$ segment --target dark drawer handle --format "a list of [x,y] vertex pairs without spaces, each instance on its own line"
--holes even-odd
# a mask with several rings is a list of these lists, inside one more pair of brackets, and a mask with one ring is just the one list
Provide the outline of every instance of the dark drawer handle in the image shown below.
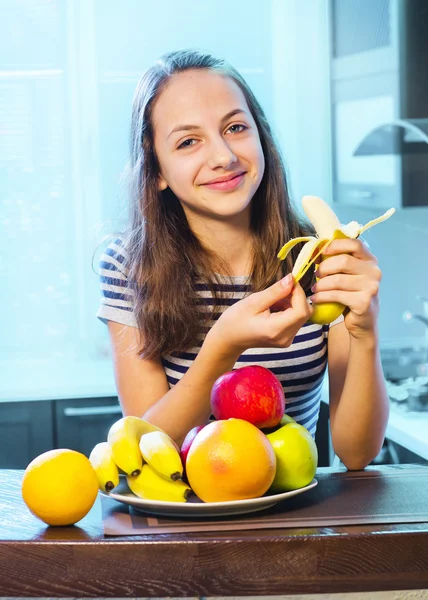
[[72,407],[68,407],[64,409],[64,416],[69,417],[91,416],[100,415],[107,415],[121,413],[121,407],[118,405],[113,405],[109,406],[97,406],[76,408]]

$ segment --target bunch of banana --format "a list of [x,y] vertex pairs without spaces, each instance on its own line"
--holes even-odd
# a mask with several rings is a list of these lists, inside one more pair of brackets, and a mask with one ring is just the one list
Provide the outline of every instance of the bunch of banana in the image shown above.
[[165,433],[161,431],[153,431],[142,435],[139,443],[139,448],[144,461],[160,476],[168,480],[173,481],[181,480],[183,475],[183,466],[178,447],[170,437]]
[[107,440],[111,448],[113,459],[116,464],[122,471],[128,475],[138,475],[141,471],[143,464],[143,458],[139,447],[139,443],[142,436],[150,432],[160,432],[161,430],[150,423],[138,417],[132,416],[125,416],[114,423],[111,427],[107,436]]
[[128,485],[133,493],[142,498],[154,500],[185,502],[191,491],[190,487],[182,482],[183,468],[178,446],[166,433],[143,419],[132,416],[126,416],[115,422],[111,427],[107,436],[107,441],[98,443],[91,452],[89,459],[97,476],[100,490],[110,493],[119,483],[119,470],[123,471],[127,476]]
[[143,499],[151,500],[175,502],[186,502],[192,491],[190,487],[180,480],[174,481],[166,478],[155,471],[149,464],[145,463],[142,467],[140,474],[133,476],[127,476],[127,482],[129,487],[133,493]]
[[99,442],[92,450],[90,454],[89,459],[96,474],[98,479],[99,487],[101,491],[110,492],[119,484],[119,471],[117,466],[113,459],[111,447],[108,442]]
[[[382,215],[363,226],[355,221],[342,225],[331,207],[321,199],[315,196],[304,196],[302,200],[303,209],[316,231],[316,236],[309,236],[294,238],[284,245],[277,255],[279,259],[284,260],[290,251],[295,245],[305,242],[296,260],[292,273],[294,279],[297,283],[312,265],[323,260],[323,253],[331,242],[335,239],[351,238],[356,239],[365,231],[377,224],[389,218],[396,211],[393,207]],[[326,324],[330,323],[340,316],[346,307],[339,303],[331,302],[313,305],[313,312],[309,321],[319,324]]]

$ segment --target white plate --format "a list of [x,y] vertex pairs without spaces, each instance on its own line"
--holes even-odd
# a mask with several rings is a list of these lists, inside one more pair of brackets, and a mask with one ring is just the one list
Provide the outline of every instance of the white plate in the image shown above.
[[303,493],[315,487],[318,482],[314,478],[311,483],[302,488],[278,494],[262,496],[257,498],[235,501],[202,503],[201,501],[189,502],[185,503],[148,500],[141,499],[128,490],[121,493],[122,483],[117,487],[115,491],[108,493],[99,492],[103,495],[116,500],[125,504],[130,505],[141,511],[152,514],[175,517],[209,517],[235,515],[249,513],[266,509],[273,506],[283,500]]

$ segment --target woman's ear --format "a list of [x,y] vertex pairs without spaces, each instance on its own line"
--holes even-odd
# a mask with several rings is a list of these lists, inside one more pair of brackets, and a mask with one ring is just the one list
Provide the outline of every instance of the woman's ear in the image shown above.
[[164,191],[166,188],[167,190],[168,185],[166,181],[162,176],[160,173],[158,176],[158,187],[159,191]]

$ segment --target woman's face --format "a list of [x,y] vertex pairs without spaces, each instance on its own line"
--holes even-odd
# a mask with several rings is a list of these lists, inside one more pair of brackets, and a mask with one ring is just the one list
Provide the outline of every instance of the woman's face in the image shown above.
[[206,70],[193,70],[174,75],[155,103],[153,111],[154,145],[160,167],[159,189],[163,190],[169,187],[180,201],[190,223],[202,217],[218,220],[249,218],[250,202],[260,183],[263,176],[265,164],[258,131],[243,94],[238,85],[229,77]]

